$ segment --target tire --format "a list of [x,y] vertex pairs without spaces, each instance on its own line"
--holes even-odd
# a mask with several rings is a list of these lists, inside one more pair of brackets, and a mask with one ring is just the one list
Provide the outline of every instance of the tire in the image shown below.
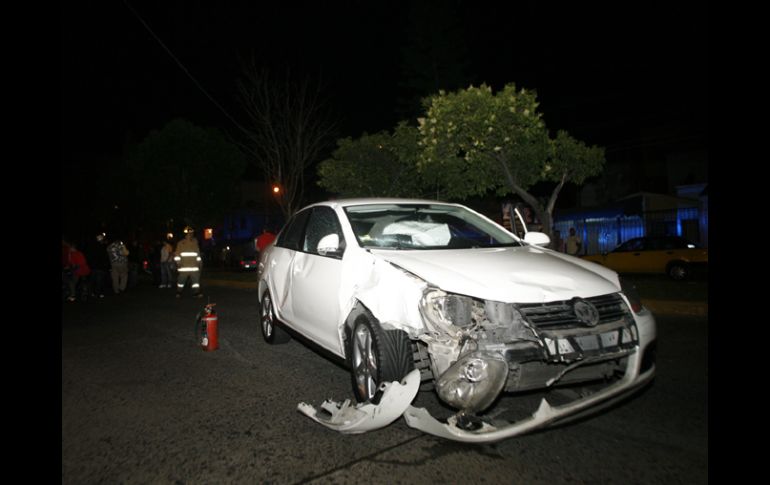
[[668,276],[674,280],[680,281],[686,279],[689,275],[689,269],[686,263],[680,262],[673,262],[668,265],[667,272]]
[[411,343],[406,333],[399,330],[386,331],[381,328],[378,322],[366,315],[361,315],[356,320],[353,326],[348,343],[348,362],[351,372],[351,380],[355,396],[359,403],[369,401],[377,405],[382,397],[382,391],[378,387],[383,383],[395,381],[399,381],[414,369],[413,353]]
[[276,318],[269,291],[267,289],[262,296],[260,307],[260,327],[263,338],[269,344],[283,344],[290,341],[291,337],[284,329],[280,327]]

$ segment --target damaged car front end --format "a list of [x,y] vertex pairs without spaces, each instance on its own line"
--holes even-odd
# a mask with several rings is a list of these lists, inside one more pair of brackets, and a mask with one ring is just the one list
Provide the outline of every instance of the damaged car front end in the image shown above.
[[[446,356],[449,348],[456,349],[456,358],[434,358],[432,372],[436,377],[436,390],[439,398],[460,411],[442,424],[423,409],[409,407],[404,416],[410,426],[438,436],[468,442],[489,442],[507,438],[541,427],[554,424],[569,416],[622,397],[647,383],[654,376],[654,321],[652,315],[640,305],[637,317],[621,293],[541,303],[506,303],[445,294],[439,290],[429,289],[422,305],[426,323],[440,330],[431,337],[422,338],[429,348],[439,348],[439,355]],[[531,415],[514,423],[489,421],[477,415],[495,401],[500,393],[515,393],[600,382],[598,389],[560,406],[551,406],[545,397]],[[646,330],[640,340],[639,324]]]
[[[431,434],[465,442],[493,442],[550,425],[609,404],[648,383],[654,377],[655,319],[630,289],[623,287],[616,273],[606,268],[541,247],[547,236],[531,232],[522,240],[478,213],[457,204],[395,199],[367,199],[318,203],[297,220],[291,220],[274,245],[261,259],[259,294],[271,304],[270,323],[290,328],[349,361],[355,395],[360,404],[325,402],[319,410],[301,402],[300,411],[327,427],[351,434],[385,426],[402,414],[409,426]],[[501,397],[577,386],[582,389],[565,403],[544,396],[528,415],[508,422],[488,412]],[[441,401],[455,409],[457,413],[440,421],[423,408],[412,407],[419,381],[433,388]],[[325,284],[326,297],[310,301],[301,287]],[[314,234],[312,217],[321,213],[328,226]],[[330,248],[327,231],[336,233]],[[321,255],[325,260],[307,259]]]

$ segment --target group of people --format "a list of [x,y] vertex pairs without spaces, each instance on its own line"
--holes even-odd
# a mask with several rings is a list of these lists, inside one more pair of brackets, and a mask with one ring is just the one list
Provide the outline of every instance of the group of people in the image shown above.
[[[62,239],[62,266],[63,284],[67,291],[67,300],[73,302],[81,295],[104,298],[107,287],[107,273],[111,278],[111,286],[114,294],[119,295],[127,290],[129,279],[129,256],[131,252],[121,239],[108,242],[105,233],[96,235],[96,243],[84,253],[71,241]],[[200,284],[201,254],[199,245],[192,228],[188,226],[184,231],[186,236],[176,244],[176,249],[168,240],[163,243],[160,253],[161,283],[159,288],[172,288],[174,268],[179,272],[176,284],[176,297],[180,299],[189,278],[193,296],[197,298],[202,297]]]

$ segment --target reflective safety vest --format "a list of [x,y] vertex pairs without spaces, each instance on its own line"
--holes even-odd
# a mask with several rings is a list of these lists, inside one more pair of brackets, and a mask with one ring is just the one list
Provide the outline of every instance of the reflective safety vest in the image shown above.
[[194,239],[189,241],[183,238],[177,245],[174,258],[179,272],[196,272],[200,270],[201,261],[200,250],[196,239]]

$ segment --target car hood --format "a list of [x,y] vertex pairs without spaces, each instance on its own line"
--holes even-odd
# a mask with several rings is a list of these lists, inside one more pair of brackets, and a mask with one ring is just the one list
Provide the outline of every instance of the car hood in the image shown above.
[[615,273],[592,263],[534,246],[525,247],[406,251],[402,250],[371,250],[372,254],[408,271],[445,291],[485,299],[505,302],[534,303],[570,299],[576,296],[589,297],[620,291]]

